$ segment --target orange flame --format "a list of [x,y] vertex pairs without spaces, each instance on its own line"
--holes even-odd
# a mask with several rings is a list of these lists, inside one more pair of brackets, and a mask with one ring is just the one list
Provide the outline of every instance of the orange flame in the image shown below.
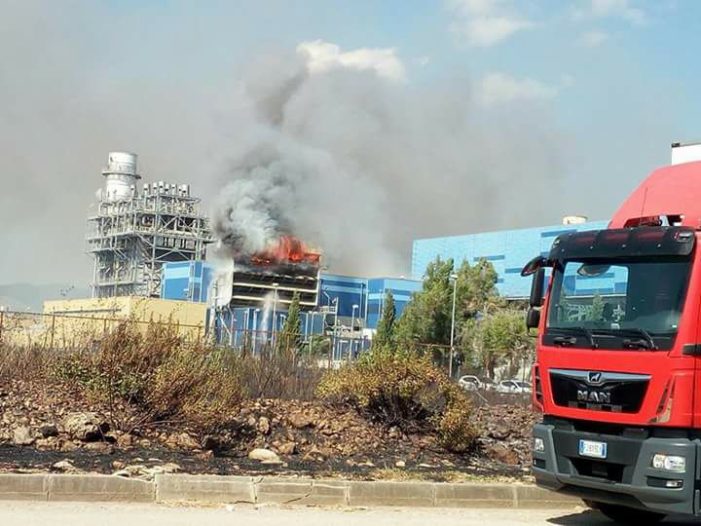
[[293,236],[282,236],[277,242],[264,251],[254,255],[251,258],[251,262],[258,265],[289,264],[307,264],[318,265],[320,260],[320,254],[307,246],[304,242]]

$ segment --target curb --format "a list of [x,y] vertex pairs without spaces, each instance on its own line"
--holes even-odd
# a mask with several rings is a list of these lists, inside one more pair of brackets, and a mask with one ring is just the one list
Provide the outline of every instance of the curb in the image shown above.
[[234,504],[238,503],[345,507],[372,507],[379,506],[402,507],[477,508],[573,508],[582,501],[527,484],[491,484],[412,482],[324,480],[296,478],[166,474],[156,475],[153,481],[130,479],[109,475],[0,474],[0,500],[149,502],[160,503],[185,502],[211,504]]

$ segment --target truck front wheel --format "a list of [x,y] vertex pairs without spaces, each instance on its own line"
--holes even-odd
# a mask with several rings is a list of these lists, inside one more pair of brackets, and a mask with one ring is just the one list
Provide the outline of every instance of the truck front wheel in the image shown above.
[[619,524],[626,525],[633,525],[638,526],[650,524],[655,524],[665,518],[664,514],[632,508],[624,506],[595,502],[585,500],[585,503],[590,507],[599,511],[608,518]]

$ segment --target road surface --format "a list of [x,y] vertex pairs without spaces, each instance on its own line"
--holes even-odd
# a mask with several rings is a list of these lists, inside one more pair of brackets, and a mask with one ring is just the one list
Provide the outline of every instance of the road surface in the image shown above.
[[[570,510],[461,510],[415,509],[329,510],[313,508],[296,508],[254,507],[241,505],[230,507],[192,507],[162,506],[151,504],[56,503],[34,502],[0,502],[0,525],[82,526],[135,526],[186,525],[209,526],[217,525],[274,526],[356,526],[423,526],[429,524],[444,526],[516,526],[520,525],[603,526],[612,524],[597,513],[581,508]],[[688,521],[667,521],[663,524],[693,524]]]

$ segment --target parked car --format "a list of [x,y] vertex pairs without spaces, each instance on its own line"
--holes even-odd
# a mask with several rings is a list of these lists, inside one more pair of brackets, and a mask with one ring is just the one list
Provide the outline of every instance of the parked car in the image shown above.
[[481,389],[482,383],[478,377],[470,375],[464,375],[458,380],[458,384],[464,389],[468,391],[476,391]]
[[500,393],[509,394],[515,394],[532,393],[531,385],[527,382],[516,380],[504,380],[497,385],[495,390]]
[[491,379],[485,378],[480,379],[479,377],[472,375],[464,375],[458,380],[458,384],[466,390],[469,391],[475,391],[482,390],[489,391],[494,389],[495,385]]
[[482,389],[486,391],[494,391],[496,388],[497,384],[492,380],[488,378],[483,378],[482,380],[481,378],[482,385]]

